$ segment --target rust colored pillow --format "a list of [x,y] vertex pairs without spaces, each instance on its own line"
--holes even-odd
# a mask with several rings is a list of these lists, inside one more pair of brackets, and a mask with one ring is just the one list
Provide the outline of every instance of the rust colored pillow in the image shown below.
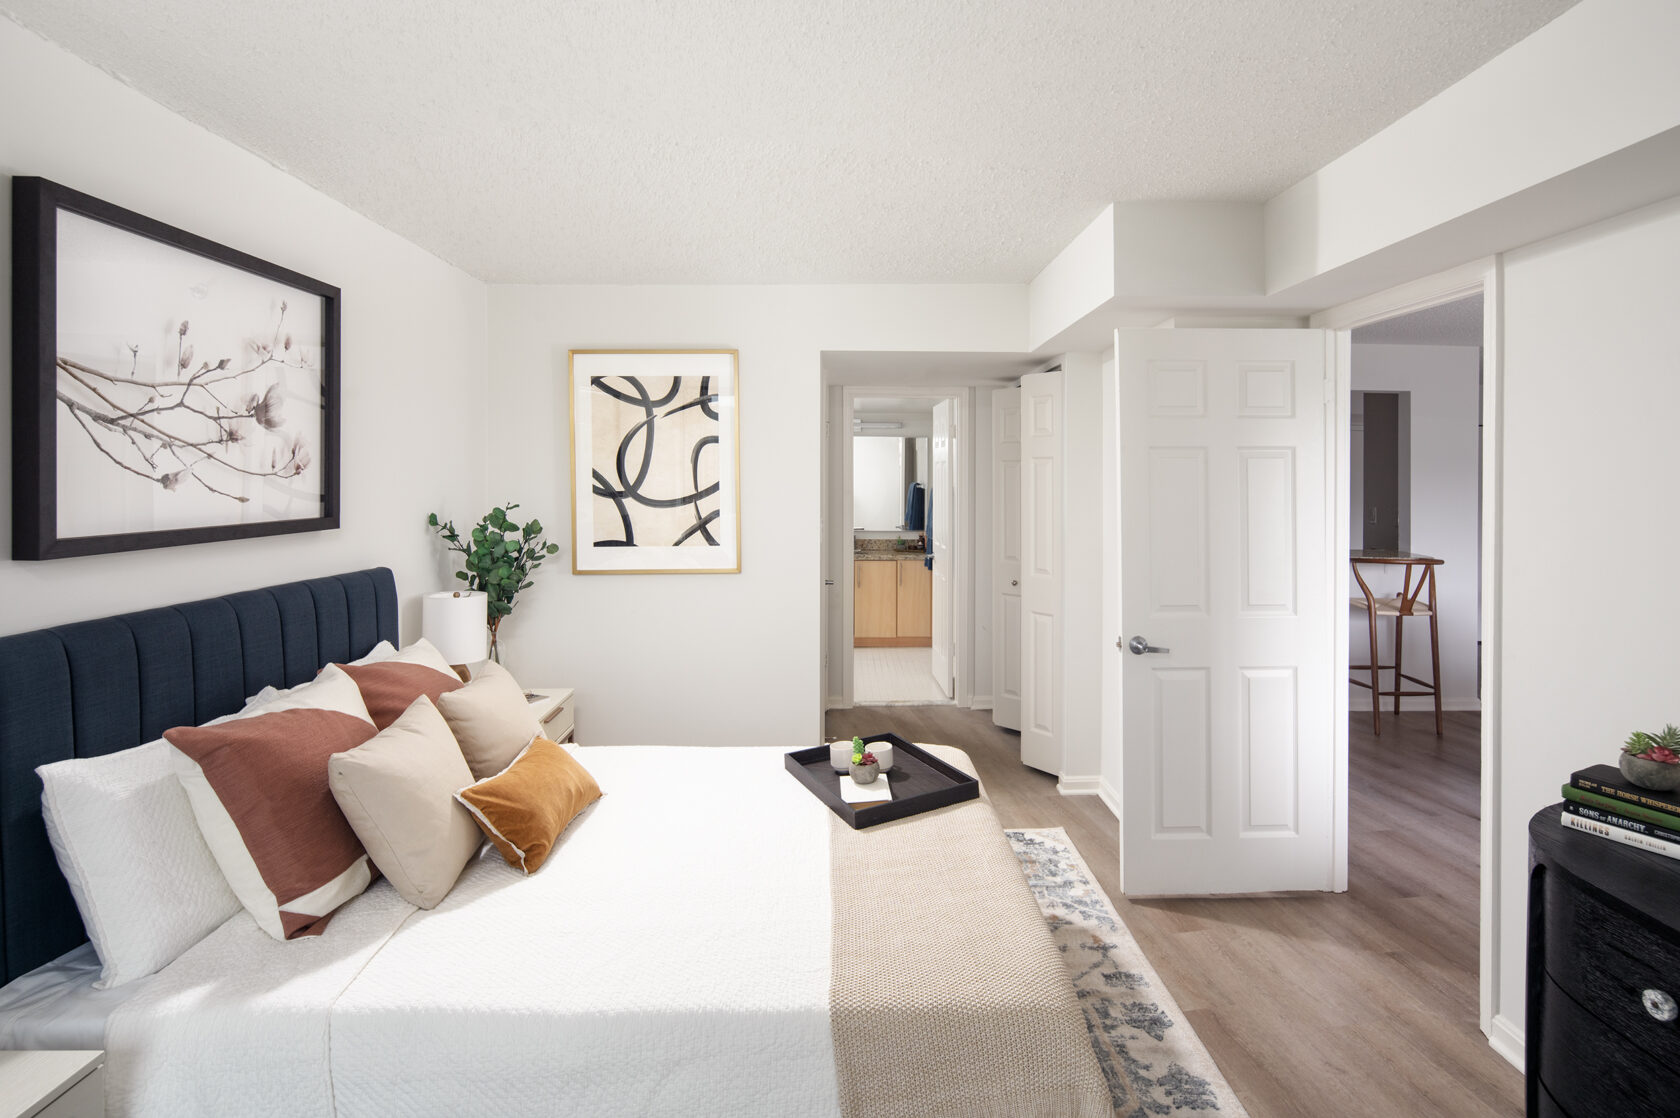
[[452,673],[446,674],[423,664],[393,659],[365,665],[342,664],[337,666],[354,679],[378,731],[386,730],[422,695],[435,703],[439,695],[463,687],[463,682]]
[[597,783],[576,759],[554,742],[538,737],[502,772],[461,789],[455,796],[472,814],[481,829],[509,863],[529,875],[542,866],[558,838],[579,813],[603,794]]
[[164,733],[177,752],[174,765],[205,839],[234,893],[260,926],[277,940],[321,933],[334,910],[367,888],[372,876],[367,853],[334,799],[328,783],[328,760],[335,754],[356,748],[374,736],[374,727],[361,717],[330,709],[286,709],[209,726],[173,728]]

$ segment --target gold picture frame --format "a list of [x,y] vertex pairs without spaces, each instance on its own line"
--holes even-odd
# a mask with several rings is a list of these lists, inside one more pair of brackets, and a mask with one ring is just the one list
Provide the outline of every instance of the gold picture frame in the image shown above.
[[741,572],[739,354],[735,349],[576,349],[568,351],[573,574],[728,574]]

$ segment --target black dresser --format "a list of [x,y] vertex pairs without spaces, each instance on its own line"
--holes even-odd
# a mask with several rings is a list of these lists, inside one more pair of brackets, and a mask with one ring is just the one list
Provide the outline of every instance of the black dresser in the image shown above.
[[1680,862],[1561,826],[1561,804],[1542,809],[1529,821],[1530,853],[1526,1034],[1527,1113],[1532,1118],[1639,1118],[1643,1116],[1680,1116],[1680,938]]

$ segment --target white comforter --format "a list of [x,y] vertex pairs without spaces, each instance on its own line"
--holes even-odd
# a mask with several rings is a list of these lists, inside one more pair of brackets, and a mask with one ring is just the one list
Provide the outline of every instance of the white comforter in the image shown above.
[[410,1115],[427,1114],[835,1116],[838,1109],[828,1007],[831,928],[827,810],[785,771],[780,750],[613,747],[576,751],[607,794],[571,827],[543,869],[526,879],[487,847],[437,910],[416,911],[382,881],[339,913],[321,937],[279,944],[241,913],[165,970],[112,1016],[107,1032],[110,1113],[114,1115]]

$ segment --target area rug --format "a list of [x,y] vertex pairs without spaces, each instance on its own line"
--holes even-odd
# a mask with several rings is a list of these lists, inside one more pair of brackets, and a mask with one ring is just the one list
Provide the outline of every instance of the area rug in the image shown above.
[[1194,1114],[1247,1115],[1245,1111],[1063,829],[1005,830],[1067,966],[1085,1016],[1091,1042],[1110,1089],[1117,1118]]

